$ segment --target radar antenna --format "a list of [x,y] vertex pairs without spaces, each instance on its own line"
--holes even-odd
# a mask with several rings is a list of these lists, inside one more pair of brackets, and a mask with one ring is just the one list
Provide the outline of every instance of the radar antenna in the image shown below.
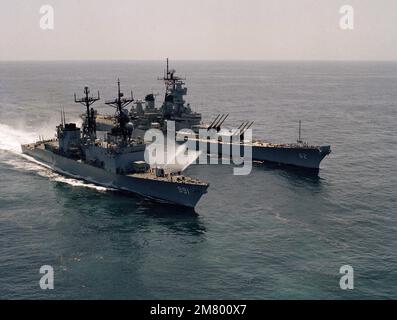
[[[90,109],[91,105],[95,103],[96,101],[100,100],[100,95],[98,90],[97,98],[91,95],[90,97],[90,90],[88,86],[87,86],[85,87],[84,88],[84,95],[83,97],[78,99],[74,93],[74,99],[75,103],[79,103],[86,107],[86,112],[85,121],[83,127],[83,137],[88,137],[94,139],[96,138],[96,125],[95,112],[93,108]],[[65,117],[64,120],[65,122]]]
[[128,115],[128,111],[124,109],[134,101],[132,90],[131,93],[131,97],[127,98],[124,98],[124,95],[120,88],[120,82],[119,78],[117,82],[118,86],[118,94],[116,99],[110,100],[105,101],[105,104],[116,108],[116,112],[115,116],[116,122],[116,127],[112,129],[112,134],[122,136],[125,141],[127,136],[131,136],[131,131],[127,126],[130,120]]

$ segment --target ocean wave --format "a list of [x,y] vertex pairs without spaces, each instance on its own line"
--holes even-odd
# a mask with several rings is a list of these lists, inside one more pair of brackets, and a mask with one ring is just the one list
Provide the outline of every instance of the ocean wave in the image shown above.
[[37,140],[38,136],[36,132],[29,132],[21,130],[16,129],[8,125],[4,124],[0,124],[0,150],[3,150],[15,153],[20,153],[22,152],[21,148],[21,144],[29,143]]
[[90,188],[99,191],[108,191],[113,189],[92,184],[79,179],[66,177],[53,171],[52,169],[44,164],[39,162],[32,158],[22,154],[21,144],[33,142],[38,139],[38,134],[35,132],[29,132],[17,129],[5,124],[0,124],[0,150],[8,153],[6,157],[1,157],[1,162],[18,171],[33,172],[52,181],[64,183],[72,186]]

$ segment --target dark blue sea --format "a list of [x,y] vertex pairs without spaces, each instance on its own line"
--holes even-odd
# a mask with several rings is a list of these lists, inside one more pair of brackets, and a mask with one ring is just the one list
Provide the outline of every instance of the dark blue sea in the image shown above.
[[[233,176],[233,167],[226,165],[193,165],[185,173],[209,181],[210,189],[192,213],[130,195],[126,195],[62,176],[27,160],[20,155],[19,144],[37,140],[39,135],[53,138],[61,105],[65,108],[68,121],[77,120],[83,109],[72,101],[74,92],[80,94],[86,84],[94,91],[100,90],[103,100],[96,105],[100,112],[112,112],[104,104],[104,99],[112,98],[116,92],[116,81],[119,77],[125,92],[134,91],[135,97],[142,98],[149,92],[164,94],[163,83],[156,78],[163,74],[164,62],[0,62],[0,299],[326,299],[397,299],[397,63],[385,62],[194,62],[172,61],[172,65],[186,80],[188,91],[187,101],[208,120],[220,113],[230,113],[227,125],[235,126],[244,120],[255,120],[253,135],[274,142],[295,142],[298,134],[298,121],[302,120],[303,138],[313,144],[331,144],[333,153],[322,162],[319,176],[257,163],[249,176]],[[354,267],[354,290],[341,290],[339,270],[344,264]],[[54,267],[54,290],[42,290],[39,285],[41,265]]]

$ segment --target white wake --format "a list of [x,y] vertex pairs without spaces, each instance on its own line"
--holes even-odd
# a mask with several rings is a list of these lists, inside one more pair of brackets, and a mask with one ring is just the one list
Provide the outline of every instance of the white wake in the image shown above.
[[[47,166],[28,156],[22,154],[21,144],[31,143],[37,141],[40,135],[36,132],[30,132],[17,129],[5,124],[0,124],[0,151],[7,151],[12,157],[8,157],[0,158],[0,161],[16,170],[28,172],[33,172],[40,176],[45,177],[52,181],[68,184],[72,186],[90,188],[100,191],[104,191],[113,190],[113,189],[95,185],[78,179],[63,176],[53,171]],[[43,138],[51,138],[51,133],[47,133]]]
[[15,153],[21,153],[21,144],[31,143],[38,140],[38,135],[34,132],[29,132],[21,130],[18,130],[8,125],[0,124],[0,150],[3,150]]

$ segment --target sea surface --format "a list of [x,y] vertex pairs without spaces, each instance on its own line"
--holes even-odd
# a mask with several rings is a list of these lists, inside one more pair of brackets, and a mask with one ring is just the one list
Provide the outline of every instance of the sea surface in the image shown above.
[[[129,196],[54,173],[21,157],[19,144],[37,140],[39,136],[50,138],[60,120],[59,109],[65,107],[67,121],[75,121],[84,110],[72,100],[75,92],[80,95],[86,84],[95,92],[99,89],[103,100],[95,105],[100,112],[113,112],[103,101],[115,96],[118,77],[126,94],[133,90],[135,98],[143,98],[148,93],[159,93],[157,107],[163,98],[164,86],[157,78],[163,74],[164,62],[0,62],[0,299],[321,299],[397,299],[397,62],[201,62],[171,61],[171,65],[185,78],[188,90],[187,102],[208,121],[220,113],[230,113],[227,126],[237,126],[243,120],[255,120],[253,136],[275,142],[295,142],[298,134],[298,121],[302,120],[303,138],[313,144],[331,144],[333,153],[323,161],[318,176],[257,163],[249,176],[233,176],[233,167],[226,165],[192,165],[186,173],[208,181],[211,187],[193,212],[159,204],[136,196]],[[54,267],[54,290],[42,290],[39,285],[41,265]],[[341,290],[339,270],[345,264],[354,268],[354,290]]]

